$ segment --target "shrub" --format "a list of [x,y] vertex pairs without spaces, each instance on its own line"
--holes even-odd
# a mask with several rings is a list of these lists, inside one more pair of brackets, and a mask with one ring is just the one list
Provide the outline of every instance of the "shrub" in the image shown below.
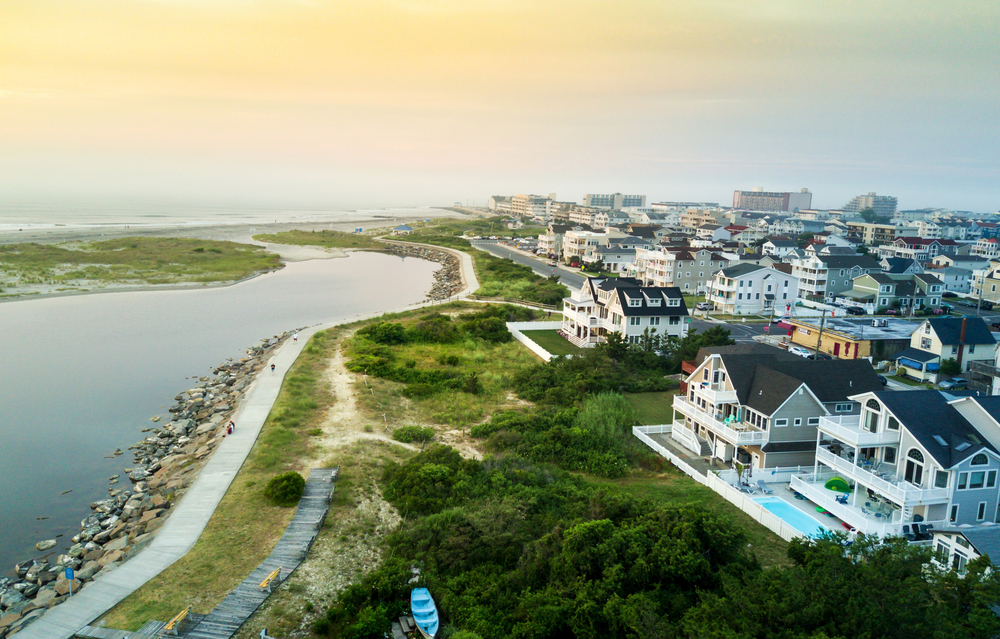
[[378,322],[358,330],[358,334],[363,335],[372,341],[381,344],[390,345],[401,344],[407,341],[406,331],[401,324],[392,322]]
[[435,434],[433,429],[428,427],[412,426],[404,426],[394,429],[392,435],[393,439],[405,443],[411,443],[415,441],[420,442],[426,442],[431,440]]
[[295,506],[302,496],[304,492],[305,480],[298,472],[291,471],[274,477],[269,481],[264,490],[265,497],[274,505],[284,507]]

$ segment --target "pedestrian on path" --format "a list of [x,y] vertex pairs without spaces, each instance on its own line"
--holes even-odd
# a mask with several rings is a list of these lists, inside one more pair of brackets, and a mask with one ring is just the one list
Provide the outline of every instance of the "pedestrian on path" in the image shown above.
[[298,338],[298,332],[295,332],[293,336],[293,342],[297,342]]
[[270,366],[272,373],[275,372],[276,366],[273,362]]
[[228,425],[230,435],[235,429],[235,423],[231,420],[229,420]]

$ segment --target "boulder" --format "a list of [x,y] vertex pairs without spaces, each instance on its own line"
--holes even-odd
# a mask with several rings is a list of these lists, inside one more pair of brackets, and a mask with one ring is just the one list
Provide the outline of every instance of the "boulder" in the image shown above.
[[22,594],[29,599],[33,598],[37,593],[40,588],[39,584],[27,584]]
[[38,577],[39,574],[47,570],[48,568],[47,564],[35,564],[28,570],[24,578],[24,579],[30,583],[37,583]]
[[7,614],[3,616],[0,616],[0,629],[8,628],[21,618],[21,616],[18,612],[18,614]]
[[56,581],[57,577],[57,572],[51,570],[47,570],[39,573],[37,577],[37,582],[41,587],[49,583]]
[[96,549],[88,551],[84,556],[83,554],[82,560],[85,562],[95,561],[99,559],[103,556],[105,551],[100,547]]
[[122,550],[128,546],[128,538],[125,536],[121,536],[111,541],[107,544],[104,547],[105,552],[111,553],[110,552]]
[[54,603],[58,596],[54,589],[55,588],[45,588],[40,590],[34,599],[34,604],[41,607],[46,607],[50,606]]
[[117,562],[123,559],[124,553],[120,550],[116,550],[111,552],[106,553],[99,561],[98,559],[98,564],[105,567],[112,563]]
[[151,521],[157,517],[162,511],[155,510],[151,510],[144,513],[140,519],[140,523],[146,523]]
[[0,596],[0,604],[5,610],[21,602],[25,601],[26,597],[15,590],[12,590],[6,591]]
[[81,588],[82,582],[78,579],[69,580],[63,579],[56,583],[55,588],[55,592],[59,595],[65,595],[69,594],[71,590],[75,593]]
[[158,518],[150,521],[145,524],[145,529],[144,529],[146,533],[152,533],[160,529],[166,520],[163,518]]
[[95,574],[101,570],[101,566],[96,561],[87,563],[85,566],[75,573],[76,577],[80,580],[92,580]]
[[38,551],[44,551],[52,548],[56,546],[57,542],[54,538],[49,540],[38,541],[35,546]]

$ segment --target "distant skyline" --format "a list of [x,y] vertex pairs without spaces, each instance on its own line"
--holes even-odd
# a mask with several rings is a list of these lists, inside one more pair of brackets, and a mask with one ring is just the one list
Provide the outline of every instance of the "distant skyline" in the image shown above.
[[579,202],[585,192],[642,193],[656,199],[730,202],[735,189],[809,190],[816,208],[837,208],[863,192],[897,196],[900,209],[936,207],[991,213],[1000,209],[1000,81],[1000,3],[980,1],[863,3],[859,1],[741,0],[598,2],[374,0],[91,0],[7,0],[0,26],[0,200],[7,202],[116,199],[345,208],[484,202],[491,194],[550,193]]

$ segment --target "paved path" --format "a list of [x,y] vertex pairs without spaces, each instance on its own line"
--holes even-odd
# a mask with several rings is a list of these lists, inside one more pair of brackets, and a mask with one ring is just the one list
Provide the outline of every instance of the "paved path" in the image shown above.
[[[69,639],[78,630],[90,624],[133,592],[186,554],[195,544],[251,450],[278,394],[284,377],[311,336],[319,331],[344,323],[377,317],[384,313],[378,312],[339,322],[312,327],[300,332],[298,343],[289,339],[274,353],[270,362],[276,365],[276,371],[262,370],[250,386],[233,417],[237,427],[218,447],[187,492],[176,506],[150,545],[118,568],[106,574],[99,574],[95,581],[65,602],[58,605],[17,633],[18,639]],[[458,251],[443,249],[460,256],[465,289],[452,298],[466,297],[479,286],[469,254]],[[396,310],[400,312],[435,304],[427,302]]]

